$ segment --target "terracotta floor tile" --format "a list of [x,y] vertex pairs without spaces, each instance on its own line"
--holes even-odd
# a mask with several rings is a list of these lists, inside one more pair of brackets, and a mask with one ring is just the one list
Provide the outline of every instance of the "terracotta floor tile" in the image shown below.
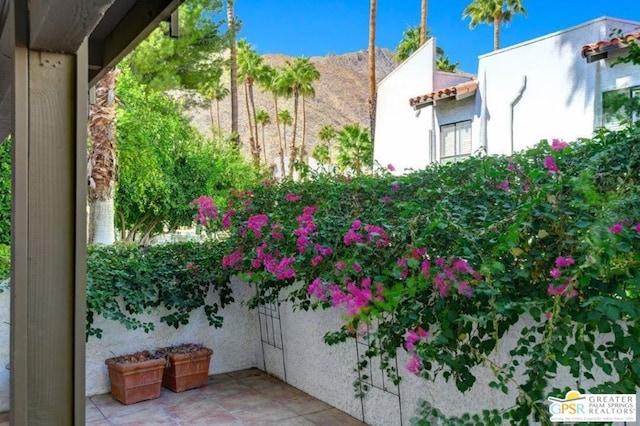
[[250,390],[238,393],[216,399],[215,402],[228,411],[232,412],[272,402],[271,400],[264,395],[254,390]]
[[85,421],[88,425],[91,422],[98,422],[96,421],[106,420],[105,417],[91,399],[85,399]]
[[221,382],[211,384],[204,388],[200,390],[203,394],[215,399],[244,392],[252,390],[245,385],[235,380],[231,381]]
[[156,407],[145,409],[135,413],[109,418],[111,425],[118,426],[140,426],[173,425],[177,426],[181,423],[173,419],[163,410],[159,407]]
[[310,414],[322,411],[331,409],[331,406],[321,401],[310,396],[303,397],[295,398],[284,401],[279,401],[281,405],[290,410],[298,414],[303,415]]
[[268,403],[248,408],[234,412],[234,416],[241,420],[246,425],[267,425],[297,417],[296,413],[283,407],[275,402],[270,402]]
[[[85,426],[111,426],[111,424],[108,420],[104,419],[103,420],[87,421],[85,422]],[[4,423],[0,423],[0,426],[4,425]],[[8,423],[7,423],[7,426],[10,424]]]
[[331,408],[331,409],[304,416],[305,419],[308,420],[314,424],[320,426],[332,426],[336,425],[345,426],[349,426],[366,425],[363,422],[335,408]]
[[201,392],[201,389],[193,389],[177,393],[171,391],[163,388],[161,392],[160,398],[157,400],[157,404],[162,406],[166,408],[169,407],[205,400],[211,400],[211,396],[206,395]]
[[169,406],[164,408],[165,413],[176,421],[190,423],[202,418],[207,418],[214,415],[229,414],[227,410],[223,409],[220,405],[216,404],[213,400],[209,399],[210,400],[201,400],[181,403],[183,404]]
[[139,402],[134,404],[126,405],[119,402],[112,398],[110,394],[93,396],[91,399],[96,406],[107,419],[111,419],[116,417],[129,415],[155,408],[157,408],[157,399]]
[[279,402],[288,401],[292,399],[299,398],[304,398],[308,396],[308,395],[301,391],[283,383],[279,383],[281,384],[259,389],[258,391],[273,400]]
[[225,412],[226,413],[214,414],[209,415],[211,416],[202,417],[191,422],[187,423],[181,423],[182,425],[195,426],[245,426],[242,422],[230,414]]
[[233,372],[227,373],[230,376],[234,378],[239,379],[250,377],[261,376],[266,376],[266,374],[256,368],[250,368],[252,369],[241,370]]
[[209,376],[208,379],[208,384],[217,383],[236,379],[226,373],[221,373],[223,374],[218,374]]
[[[280,420],[273,423],[270,425],[277,426],[314,426],[314,424],[302,417],[296,417],[290,419],[284,420]],[[338,426],[342,426],[340,425],[335,425]]]
[[253,376],[246,378],[238,379],[238,381],[247,386],[253,389],[259,390],[273,386],[282,385],[283,382],[273,377],[264,375],[265,376]]

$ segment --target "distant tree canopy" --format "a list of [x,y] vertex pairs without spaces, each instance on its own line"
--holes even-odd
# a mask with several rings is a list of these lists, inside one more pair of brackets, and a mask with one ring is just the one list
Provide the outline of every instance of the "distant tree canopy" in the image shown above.
[[222,2],[218,0],[187,0],[180,8],[180,37],[172,38],[168,36],[168,25],[161,25],[124,60],[134,76],[151,89],[162,90],[180,88],[202,90],[203,86],[221,78],[224,65],[223,52],[227,46],[226,36],[220,32],[221,24],[212,18],[223,14]]
[[128,232],[123,238],[145,242],[151,235],[183,225],[190,225],[193,220],[193,210],[188,204],[203,193],[212,194],[220,203],[232,187],[242,188],[257,181],[256,172],[230,144],[224,142],[215,144],[203,138],[182,114],[180,106],[172,99],[161,92],[146,89],[126,68],[119,78],[117,93],[123,104],[118,112],[119,170],[116,191],[116,208],[121,233]]

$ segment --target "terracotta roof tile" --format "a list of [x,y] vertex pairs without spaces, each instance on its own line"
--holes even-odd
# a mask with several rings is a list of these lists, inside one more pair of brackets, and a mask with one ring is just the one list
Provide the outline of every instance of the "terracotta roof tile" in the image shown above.
[[478,88],[478,80],[471,80],[457,85],[444,88],[424,95],[411,98],[409,101],[411,107],[415,107],[424,104],[430,104],[438,100],[455,97],[457,100],[472,95]]
[[609,52],[615,50],[626,47],[631,42],[640,42],[640,32],[636,33],[630,33],[621,37],[616,37],[606,41],[600,41],[582,46],[581,53],[582,57],[586,58],[589,63],[607,57]]

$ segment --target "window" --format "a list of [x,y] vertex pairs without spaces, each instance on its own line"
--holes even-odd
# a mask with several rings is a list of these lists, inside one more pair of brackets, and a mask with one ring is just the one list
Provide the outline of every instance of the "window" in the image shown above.
[[637,86],[628,88],[605,92],[603,94],[603,126],[611,130],[618,130],[622,128],[627,124],[640,120],[640,86]]
[[444,125],[440,127],[441,144],[440,145],[440,161],[444,163],[450,162],[454,162],[467,157],[471,155],[472,144],[471,131],[471,120],[456,123]]

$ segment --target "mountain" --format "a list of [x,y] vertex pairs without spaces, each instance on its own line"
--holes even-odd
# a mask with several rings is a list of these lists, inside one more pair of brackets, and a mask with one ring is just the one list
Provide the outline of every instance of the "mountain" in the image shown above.
[[[364,127],[369,128],[368,105],[368,58],[367,49],[357,52],[339,55],[331,54],[321,57],[311,57],[311,62],[315,65],[321,76],[314,86],[316,93],[315,97],[306,99],[306,139],[307,151],[310,156],[314,147],[319,141],[317,134],[323,126],[329,124],[339,129],[348,124],[359,123]],[[264,131],[267,149],[267,164],[273,165],[278,154],[278,135],[275,123],[273,96],[269,93],[263,93],[254,86],[254,95],[256,110],[264,109],[271,116],[271,124],[265,126]],[[187,103],[189,116],[196,129],[210,137],[212,125],[217,128],[216,108],[215,104],[211,107],[196,103]],[[244,88],[239,84],[238,102],[239,106],[239,132],[244,151],[249,158],[248,143],[249,135]],[[379,82],[396,67],[391,50],[378,48],[376,52],[376,75]],[[220,102],[221,127],[226,135],[230,133],[230,96]],[[296,58],[278,54],[268,54],[263,56],[266,63],[280,68]],[[293,99],[278,99],[278,110],[287,109],[293,115]],[[298,129],[297,146],[301,144],[301,117]],[[258,126],[259,139],[262,145],[262,128]],[[292,131],[288,126],[286,130],[288,139]]]

